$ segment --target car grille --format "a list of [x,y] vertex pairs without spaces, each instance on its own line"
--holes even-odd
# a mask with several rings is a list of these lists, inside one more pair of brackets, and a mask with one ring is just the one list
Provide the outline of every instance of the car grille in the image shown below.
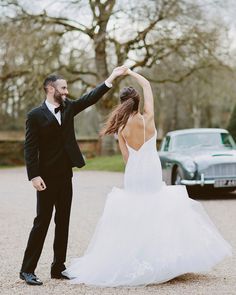
[[226,163],[222,164],[218,164],[210,166],[206,169],[200,172],[203,173],[205,178],[224,177],[236,177],[236,163]]

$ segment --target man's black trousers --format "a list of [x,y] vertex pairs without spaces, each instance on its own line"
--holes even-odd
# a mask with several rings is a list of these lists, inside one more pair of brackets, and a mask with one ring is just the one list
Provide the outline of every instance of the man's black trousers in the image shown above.
[[55,225],[55,232],[53,248],[54,250],[54,257],[51,269],[51,273],[58,274],[65,269],[64,263],[66,258],[66,255],[68,239],[69,224],[72,196],[72,180],[71,173],[46,179],[43,178],[47,188],[43,191],[37,191],[37,214],[34,220],[33,227],[30,233],[27,246],[25,252],[21,270],[24,272],[33,273],[36,267],[42,251],[43,246],[53,212],[53,208],[55,208],[55,215],[54,219]]

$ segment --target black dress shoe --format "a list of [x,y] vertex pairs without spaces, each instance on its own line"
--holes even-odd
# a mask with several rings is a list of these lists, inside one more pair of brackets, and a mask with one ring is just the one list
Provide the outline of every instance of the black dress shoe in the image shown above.
[[41,280],[40,282],[40,279],[33,273],[20,272],[20,278],[26,282],[27,284],[32,285],[41,285],[43,284]]
[[56,274],[51,274],[51,278],[54,279],[62,279],[69,280],[70,278],[60,273]]

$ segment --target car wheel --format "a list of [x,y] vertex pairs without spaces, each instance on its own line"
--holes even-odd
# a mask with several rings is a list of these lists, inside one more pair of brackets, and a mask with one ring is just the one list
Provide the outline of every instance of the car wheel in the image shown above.
[[181,185],[181,180],[184,179],[184,176],[182,171],[180,167],[177,167],[174,171],[173,173],[172,182],[173,185]]

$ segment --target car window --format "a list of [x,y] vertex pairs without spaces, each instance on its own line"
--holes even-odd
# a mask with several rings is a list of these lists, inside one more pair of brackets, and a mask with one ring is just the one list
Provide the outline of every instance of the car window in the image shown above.
[[222,144],[228,147],[235,147],[235,143],[231,135],[227,133],[221,133],[221,136]]
[[232,137],[229,133],[218,133],[214,132],[214,133],[207,132],[199,133],[180,134],[175,136],[173,139],[172,144],[173,150],[183,150],[191,148],[213,148],[211,147],[218,148],[228,148],[232,149],[236,147],[234,141]]
[[166,136],[166,137],[163,143],[163,147],[162,150],[164,151],[168,151],[169,150],[170,140],[170,136]]

